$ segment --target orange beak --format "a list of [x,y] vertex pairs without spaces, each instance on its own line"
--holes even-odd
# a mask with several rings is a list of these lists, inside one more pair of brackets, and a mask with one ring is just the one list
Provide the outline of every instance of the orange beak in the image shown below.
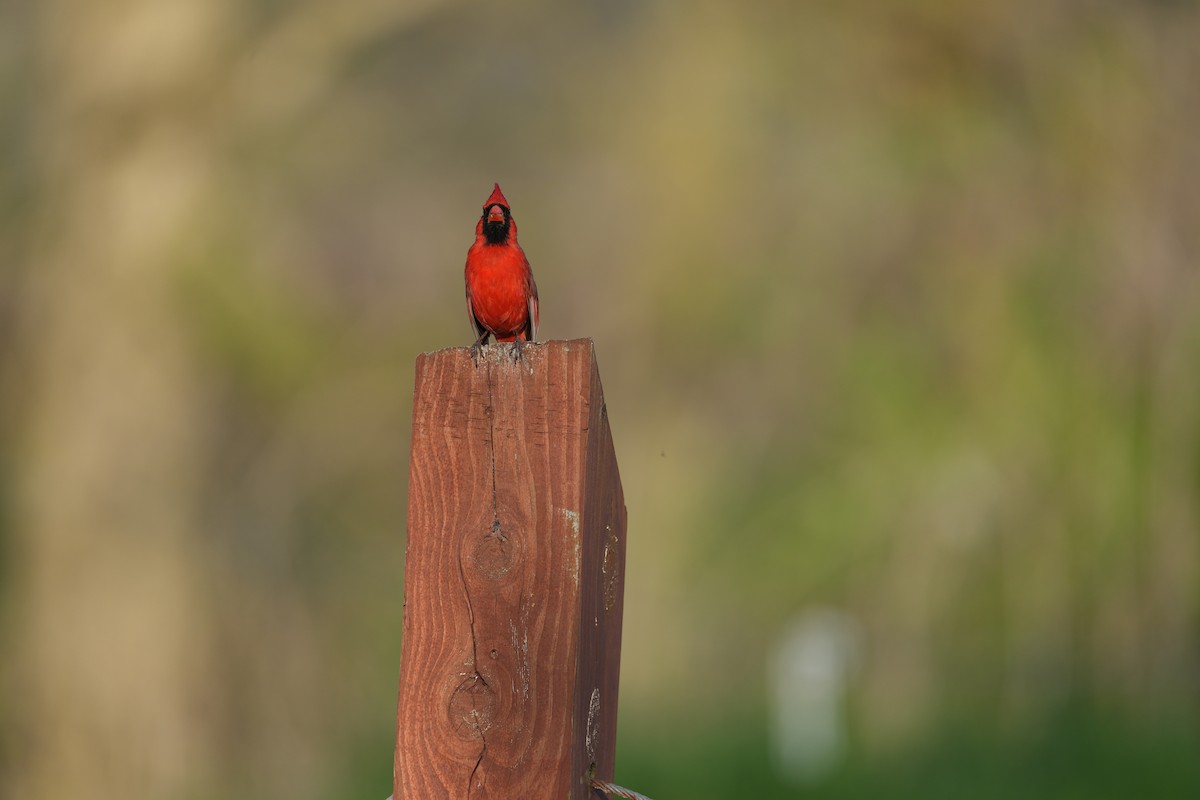
[[487,210],[487,222],[503,222],[505,218],[502,207],[498,204],[494,204]]

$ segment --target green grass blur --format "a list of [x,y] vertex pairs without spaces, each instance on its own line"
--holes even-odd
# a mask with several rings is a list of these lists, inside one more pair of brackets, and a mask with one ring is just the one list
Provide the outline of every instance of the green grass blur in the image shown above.
[[854,756],[820,779],[799,787],[782,780],[765,755],[769,748],[762,717],[735,714],[725,730],[680,736],[677,728],[664,728],[650,735],[623,735],[618,780],[628,786],[657,786],[665,796],[712,798],[814,798],[834,800],[888,796],[950,800],[967,796],[998,800],[1016,797],[1051,800],[1068,798],[1191,797],[1200,789],[1200,767],[1196,765],[1194,732],[1185,728],[1130,726],[1126,720],[1103,719],[1094,714],[1065,711],[1053,717],[1043,728],[1024,736],[989,735],[974,724],[948,729],[887,755],[878,757]]
[[[594,337],[630,515],[617,781],[655,798],[1099,798],[1200,796],[1200,95],[1200,5],[1190,0],[1121,3],[747,2],[294,2],[49,0],[0,8],[0,798],[385,798],[390,788],[401,607],[412,367],[417,353],[470,342],[460,272],[480,205],[497,180],[509,198],[540,287],[543,338]],[[802,767],[787,767],[780,732],[794,722]],[[779,656],[797,630],[801,659]]]

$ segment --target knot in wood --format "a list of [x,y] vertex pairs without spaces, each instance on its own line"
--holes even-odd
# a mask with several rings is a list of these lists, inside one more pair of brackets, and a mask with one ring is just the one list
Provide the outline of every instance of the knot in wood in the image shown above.
[[500,581],[511,571],[515,558],[516,538],[506,532],[502,535],[490,534],[476,540],[472,550],[472,564],[476,573],[489,580]]
[[495,717],[497,702],[495,693],[478,672],[469,675],[453,689],[448,708],[449,722],[456,734],[466,739],[481,739],[483,735],[490,727]]

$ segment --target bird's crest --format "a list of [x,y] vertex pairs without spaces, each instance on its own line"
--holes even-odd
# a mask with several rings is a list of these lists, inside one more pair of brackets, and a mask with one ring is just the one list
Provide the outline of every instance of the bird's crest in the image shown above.
[[495,204],[499,204],[505,208],[511,208],[503,194],[497,182],[492,192],[482,207],[486,209]]

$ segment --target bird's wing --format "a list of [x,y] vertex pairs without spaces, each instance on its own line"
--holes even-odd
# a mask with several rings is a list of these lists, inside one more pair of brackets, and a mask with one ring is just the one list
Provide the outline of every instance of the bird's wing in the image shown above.
[[527,340],[532,341],[535,339],[539,322],[539,301],[537,287],[531,270],[529,276],[528,322],[527,325]]
[[469,319],[477,339],[484,336],[485,328],[474,313],[472,295],[469,281],[467,282],[465,291],[466,303]]

